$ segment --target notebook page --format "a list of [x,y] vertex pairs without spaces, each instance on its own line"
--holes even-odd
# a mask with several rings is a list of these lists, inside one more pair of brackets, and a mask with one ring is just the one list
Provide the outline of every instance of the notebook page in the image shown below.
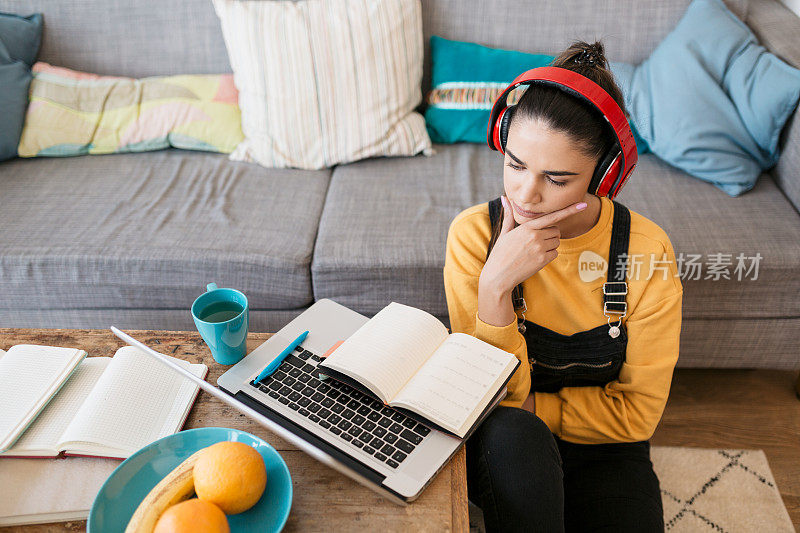
[[[67,460],[23,458],[0,458],[0,502],[0,528],[16,525],[47,523],[71,520],[86,520],[95,498],[105,482],[120,462],[114,459],[83,458],[78,457]],[[51,531],[55,529],[69,530],[80,529],[70,524],[40,526],[39,531]],[[25,531],[21,528],[12,531]]]
[[[117,457],[127,457],[143,446],[177,431],[188,408],[199,388],[193,383],[151,356],[132,346],[124,346],[119,349],[103,374],[63,434],[60,446],[71,453],[101,454]],[[203,378],[208,368],[201,364],[192,364],[176,358],[171,359]]]
[[78,349],[25,344],[21,344],[12,347],[0,360],[0,450],[4,450],[12,444],[59,389],[86,353]]
[[53,398],[14,444],[10,449],[0,455],[18,455],[23,452],[38,455],[32,452],[49,451],[58,452],[56,445],[65,429],[85,400],[107,366],[111,361],[111,357],[86,357],[76,368],[67,381]]
[[448,331],[438,319],[423,310],[395,302],[391,302],[348,338],[329,356],[324,361],[324,365],[363,381],[373,389],[379,390],[384,398],[392,398],[422,365],[430,355],[448,336]]
[[426,416],[446,429],[461,435],[470,427],[467,422],[480,415],[486,405],[496,393],[499,386],[513,369],[516,362],[515,356],[469,335],[455,332],[444,342],[419,371],[398,394],[391,405],[405,406]]

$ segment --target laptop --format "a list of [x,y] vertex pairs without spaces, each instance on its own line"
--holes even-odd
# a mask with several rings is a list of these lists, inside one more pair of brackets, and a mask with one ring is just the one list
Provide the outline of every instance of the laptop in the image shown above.
[[[337,342],[345,339],[367,322],[368,318],[330,299],[320,299],[218,378],[216,388],[162,357],[154,350],[112,326],[112,331],[120,338],[154,356],[200,386],[203,390],[243,413],[319,461],[337,470],[397,504],[405,505],[417,498],[470,435],[460,439],[414,420],[332,378],[321,378],[315,367],[327,350]],[[272,375],[255,385],[256,376],[295,339],[307,329],[308,334],[302,343],[286,358]],[[504,386],[484,411],[472,431],[507,394]]]

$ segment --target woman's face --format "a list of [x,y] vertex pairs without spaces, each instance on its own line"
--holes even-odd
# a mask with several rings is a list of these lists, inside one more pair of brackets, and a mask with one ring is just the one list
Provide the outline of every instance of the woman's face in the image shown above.
[[587,192],[597,161],[587,156],[577,148],[573,139],[562,132],[550,129],[540,121],[525,118],[513,121],[508,136],[504,159],[504,187],[506,195],[514,208],[514,219],[520,224],[581,201],[587,202],[591,208],[572,215],[558,224],[559,228],[578,228],[582,223],[587,221],[586,212],[595,211],[592,207],[599,206],[599,198]]

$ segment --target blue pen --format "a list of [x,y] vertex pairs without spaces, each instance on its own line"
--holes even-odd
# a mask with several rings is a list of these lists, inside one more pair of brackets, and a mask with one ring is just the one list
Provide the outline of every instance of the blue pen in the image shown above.
[[308,334],[308,330],[301,334],[286,348],[282,351],[280,355],[271,362],[257,377],[254,381],[256,385],[264,378],[272,374],[280,365],[283,361],[297,346],[301,344]]

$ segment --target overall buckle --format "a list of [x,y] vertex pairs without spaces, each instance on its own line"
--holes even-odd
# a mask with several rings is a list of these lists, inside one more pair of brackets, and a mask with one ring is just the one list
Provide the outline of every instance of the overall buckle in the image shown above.
[[627,286],[627,282],[608,282],[604,283],[603,288],[603,295],[626,295],[628,287]]
[[[604,314],[607,318],[609,329],[608,333],[610,337],[617,338],[621,332],[620,327],[622,323],[622,319],[627,313],[627,302],[614,302],[610,301],[604,303]],[[622,305],[622,311],[617,311],[608,309],[609,304]],[[618,314],[617,319],[618,321],[616,325],[612,325],[609,313]]]
[[[616,338],[621,334],[620,326],[622,322],[622,318],[627,314],[627,301],[604,301],[604,305],[603,310],[609,325],[609,334],[612,338]],[[627,282],[606,282],[603,286],[603,295],[623,296],[627,294]],[[612,325],[610,313],[619,315],[617,325]],[[613,306],[619,306],[615,309],[609,309],[609,303]]]
[[[608,316],[608,312],[622,315],[619,318],[626,315],[627,311],[627,302],[615,302],[612,301],[604,303],[604,315]],[[622,311],[607,309],[609,304],[616,305],[620,305],[624,307]]]

